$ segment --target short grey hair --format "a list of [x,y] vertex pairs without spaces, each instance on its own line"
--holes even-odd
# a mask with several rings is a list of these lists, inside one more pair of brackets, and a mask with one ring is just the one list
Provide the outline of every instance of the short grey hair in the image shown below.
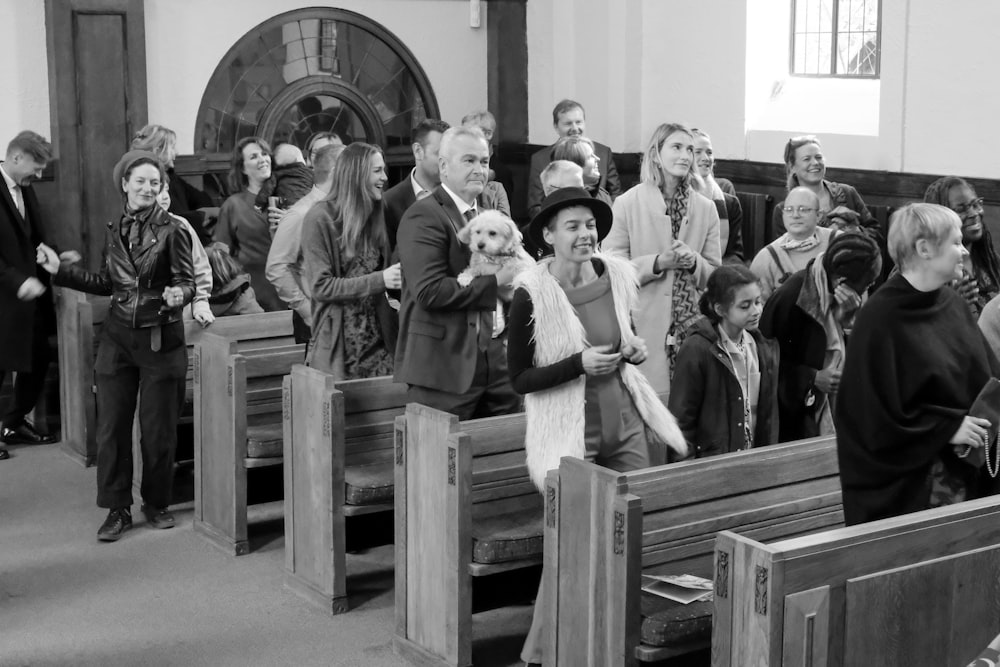
[[954,229],[961,229],[961,220],[955,212],[944,206],[926,203],[911,203],[894,212],[890,219],[887,243],[889,255],[901,271],[911,267],[917,254],[916,243],[922,239],[929,241],[937,249]]
[[477,126],[457,126],[450,128],[443,133],[439,149],[439,157],[450,159],[451,155],[451,145],[458,137],[469,137],[481,140],[488,147],[489,143],[486,139],[482,131]]
[[580,181],[576,187],[583,187],[583,168],[574,162],[567,160],[557,160],[549,163],[541,173],[539,177],[542,185],[543,191],[546,195],[555,189],[551,184],[558,180],[568,177]]

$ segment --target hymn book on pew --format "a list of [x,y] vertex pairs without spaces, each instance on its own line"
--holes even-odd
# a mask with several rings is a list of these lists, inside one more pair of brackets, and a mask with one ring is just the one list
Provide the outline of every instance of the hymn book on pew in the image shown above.
[[711,601],[713,597],[713,582],[707,579],[688,574],[663,576],[643,575],[644,583],[642,587],[643,591],[685,604],[697,601]]

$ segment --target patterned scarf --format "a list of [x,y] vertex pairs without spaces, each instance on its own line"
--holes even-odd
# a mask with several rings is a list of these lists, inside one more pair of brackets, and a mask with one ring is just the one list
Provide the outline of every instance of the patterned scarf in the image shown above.
[[[673,269],[674,274],[671,323],[665,343],[669,362],[669,375],[673,378],[677,353],[692,326],[702,317],[698,304],[700,295],[691,272],[681,269]],[[688,203],[693,192],[690,186],[678,188],[667,207],[667,213],[671,219],[672,237],[677,241],[682,224],[687,220]]]

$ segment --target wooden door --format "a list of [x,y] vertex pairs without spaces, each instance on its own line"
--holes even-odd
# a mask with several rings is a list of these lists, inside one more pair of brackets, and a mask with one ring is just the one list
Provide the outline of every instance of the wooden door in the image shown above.
[[111,172],[116,162],[127,149],[134,133],[146,123],[147,111],[144,20],[143,0],[46,0],[46,19],[49,60],[49,83],[53,141],[57,157],[54,179],[38,187],[50,237],[63,249],[78,248],[91,270],[99,267],[106,224],[121,212],[121,188],[112,183]]

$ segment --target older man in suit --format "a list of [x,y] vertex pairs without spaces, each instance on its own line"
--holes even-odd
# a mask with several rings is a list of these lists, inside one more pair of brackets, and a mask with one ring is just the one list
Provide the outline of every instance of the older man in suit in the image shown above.
[[385,192],[383,196],[384,216],[391,249],[395,250],[398,226],[405,213],[413,203],[430,195],[440,182],[438,163],[439,149],[442,135],[450,128],[449,124],[443,121],[434,119],[425,119],[413,128],[411,139],[415,165],[408,177],[404,179]]
[[[36,248],[43,242],[39,206],[31,185],[41,174],[52,155],[51,145],[45,138],[33,132],[23,131],[8,144],[5,159],[0,165],[0,173],[3,183],[0,187],[0,314],[0,384],[7,372],[15,372],[13,400],[2,412],[0,438],[5,444],[37,444],[54,442],[54,438],[40,433],[24,418],[34,407],[42,390],[50,356],[48,338],[56,330],[53,305],[48,288],[48,275],[36,264]],[[9,458],[9,451],[0,447],[0,459]]]
[[[584,109],[580,103],[569,99],[564,99],[557,104],[553,110],[553,126],[560,138],[568,136],[585,136],[586,122]],[[540,208],[544,194],[539,175],[552,160],[554,144],[532,154],[530,164],[528,190],[528,217],[533,218]],[[617,197],[621,189],[618,173],[613,160],[611,148],[603,144],[593,141],[595,154],[599,161],[600,180],[598,186],[608,192],[612,198]]]
[[399,335],[395,364],[395,380],[409,384],[408,400],[456,414],[462,420],[517,411],[522,403],[509,384],[503,331],[494,331],[494,312],[499,296],[509,297],[516,268],[504,267],[494,276],[478,276],[465,288],[458,284],[457,275],[470,264],[470,248],[458,241],[457,232],[478,213],[476,197],[483,191],[489,173],[489,147],[480,129],[457,126],[446,131],[441,140],[439,160],[441,183],[429,196],[415,202],[405,213],[398,229],[399,252],[403,277]]

